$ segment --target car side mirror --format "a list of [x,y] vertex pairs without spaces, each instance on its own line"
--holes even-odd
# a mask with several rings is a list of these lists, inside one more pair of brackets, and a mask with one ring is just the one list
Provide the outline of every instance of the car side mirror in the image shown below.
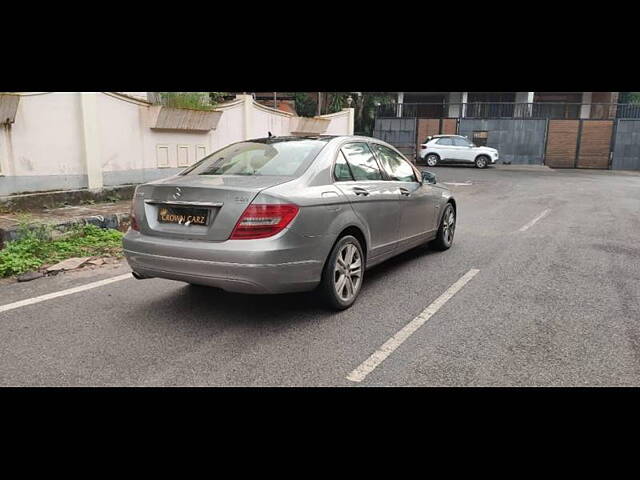
[[423,183],[436,184],[437,180],[436,175],[430,172],[425,170],[426,171],[421,171]]

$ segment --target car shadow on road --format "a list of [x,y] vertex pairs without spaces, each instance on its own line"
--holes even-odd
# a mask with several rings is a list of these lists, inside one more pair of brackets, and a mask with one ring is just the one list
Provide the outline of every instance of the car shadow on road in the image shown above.
[[172,294],[160,299],[156,298],[136,305],[144,315],[135,317],[145,319],[153,324],[159,324],[166,327],[188,324],[191,328],[200,326],[205,333],[214,333],[217,329],[229,326],[262,327],[295,326],[334,318],[337,322],[344,316],[359,315],[358,304],[363,305],[376,286],[398,272],[404,266],[436,252],[423,247],[418,247],[397,256],[367,271],[358,302],[350,309],[343,311],[334,311],[324,306],[321,299],[316,291],[286,294],[268,295],[253,295],[227,292],[217,288],[201,286],[187,285],[176,288]]
[[363,290],[367,289],[367,285],[371,286],[386,279],[388,275],[395,274],[399,272],[402,267],[417,261],[428,257],[439,252],[424,246],[419,246],[394,257],[370,269],[366,272]]

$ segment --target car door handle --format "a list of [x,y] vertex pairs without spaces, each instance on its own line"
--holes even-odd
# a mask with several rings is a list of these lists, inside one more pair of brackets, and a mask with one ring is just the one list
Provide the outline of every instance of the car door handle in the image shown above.
[[411,194],[411,193],[408,189],[400,187],[402,188],[399,189],[401,194],[405,196],[410,196]]
[[356,195],[360,195],[367,196],[369,195],[369,191],[363,188],[359,187],[355,187],[354,186],[353,191]]

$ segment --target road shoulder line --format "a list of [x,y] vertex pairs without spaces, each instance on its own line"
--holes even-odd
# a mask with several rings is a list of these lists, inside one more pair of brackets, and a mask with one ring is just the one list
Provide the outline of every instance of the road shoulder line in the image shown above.
[[471,269],[446,290],[446,291],[404,327],[386,342],[366,360],[350,373],[346,378],[353,382],[360,382],[378,366],[406,340],[414,333],[425,323],[449,300],[469,282],[480,271],[477,269]]
[[88,290],[106,285],[129,278],[133,278],[130,272],[122,275],[109,278],[83,285],[51,293],[38,296],[4,305],[0,305],[0,313],[52,299],[80,292]]
[[530,228],[536,223],[543,218],[548,215],[551,210],[547,209],[542,212],[536,217],[517,231],[522,232],[523,232],[529,229]]

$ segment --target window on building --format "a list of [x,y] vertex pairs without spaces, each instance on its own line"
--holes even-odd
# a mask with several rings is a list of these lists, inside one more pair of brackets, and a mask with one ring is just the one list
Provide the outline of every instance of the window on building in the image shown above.
[[473,137],[473,143],[477,146],[486,146],[487,144],[488,135],[488,131],[474,131],[473,134],[472,139]]

